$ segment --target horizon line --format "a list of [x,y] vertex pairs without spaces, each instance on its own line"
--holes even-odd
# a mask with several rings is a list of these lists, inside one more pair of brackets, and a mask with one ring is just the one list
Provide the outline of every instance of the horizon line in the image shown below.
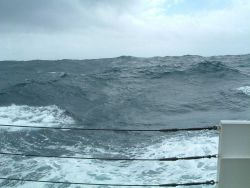
[[157,56],[153,56],[145,57],[137,56],[127,55],[123,55],[111,57],[107,57],[93,58],[73,59],[69,58],[55,59],[35,59],[19,60],[15,59],[4,60],[0,60],[0,62],[13,61],[20,61],[24,62],[35,61],[66,61],[64,60],[79,61],[95,60],[106,59],[112,59],[128,57],[129,58],[142,58],[146,59],[155,58],[175,57],[193,56],[195,56],[207,58],[213,57],[228,56],[246,56],[250,55],[250,53],[245,53],[243,54],[232,54],[216,55],[212,55],[206,56],[200,55],[194,54],[196,55],[189,54],[179,55],[175,55]]

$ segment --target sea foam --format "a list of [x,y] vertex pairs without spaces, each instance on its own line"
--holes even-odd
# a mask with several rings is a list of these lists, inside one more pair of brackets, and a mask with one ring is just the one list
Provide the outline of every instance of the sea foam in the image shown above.
[[245,86],[237,88],[237,90],[238,90],[245,94],[250,96],[250,86]]
[[[10,157],[2,157],[3,164],[2,169],[11,169],[12,172],[20,173],[25,178],[29,177],[35,172],[38,177],[46,180],[79,182],[100,183],[144,184],[151,184],[185,182],[212,180],[216,180],[217,159],[207,159],[183,161],[167,162],[160,161],[156,162],[150,161],[130,161],[126,162],[118,161],[104,161],[90,160],[68,159],[48,159],[42,158],[24,159],[16,163]],[[210,133],[200,131],[202,132],[190,133],[178,133],[170,137],[168,136],[163,136],[162,141],[144,148],[137,147],[128,149],[130,154],[137,158],[157,158],[179,156],[186,156],[201,155],[216,154],[218,151],[218,134]],[[44,187],[44,184],[25,183],[23,186],[19,185],[21,187]],[[100,186],[92,186],[96,188]],[[10,174],[15,176],[15,173]],[[197,186],[200,188],[204,186]]]
[[73,124],[74,122],[73,118],[72,118],[66,114],[65,110],[64,110],[60,108],[55,105],[37,107],[33,106],[21,105],[17,105],[13,104],[14,105],[0,107],[0,124],[17,125],[45,126],[51,127],[54,126],[68,124]]

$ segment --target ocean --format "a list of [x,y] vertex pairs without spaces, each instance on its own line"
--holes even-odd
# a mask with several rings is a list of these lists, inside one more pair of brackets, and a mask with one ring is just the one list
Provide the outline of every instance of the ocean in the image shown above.
[[[204,57],[200,56],[186,55],[184,56],[173,56],[144,58],[125,56],[114,58],[79,60],[62,60],[0,61],[0,124],[32,126],[90,128],[140,129],[156,129],[179,128],[213,126],[219,124],[220,120],[250,120],[250,55],[236,55]],[[161,132],[134,132],[65,130],[0,127],[0,151],[5,152],[60,156],[91,157],[148,158],[181,157],[218,154],[218,132],[205,130],[192,132],[188,131],[171,133]],[[197,181],[216,180],[217,159],[206,159],[168,162],[160,161],[110,161],[46,158],[0,155],[0,177],[7,177],[40,180],[101,183],[142,184],[156,184],[188,182]],[[112,187],[110,186],[87,186],[11,181],[1,180],[0,187],[16,187],[23,188],[46,187],[51,188],[58,187],[62,188],[71,187]],[[193,186],[195,188],[216,186]]]

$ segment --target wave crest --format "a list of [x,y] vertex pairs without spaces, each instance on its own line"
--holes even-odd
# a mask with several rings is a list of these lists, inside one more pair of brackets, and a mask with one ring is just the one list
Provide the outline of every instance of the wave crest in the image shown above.
[[175,78],[176,76],[181,77],[185,75],[189,76],[193,76],[205,77],[209,76],[221,78],[221,77],[230,76],[237,74],[242,74],[240,71],[234,68],[224,64],[223,62],[217,61],[203,61],[201,62],[189,65],[188,64],[186,65],[182,64],[178,66],[178,65],[172,66],[174,65],[165,65],[167,64],[161,65],[157,65],[150,68],[147,67],[139,70],[138,73],[151,78],[161,78],[166,76],[170,77],[174,76]]
[[237,88],[237,90],[245,94],[246,95],[250,96],[250,86],[245,86]]
[[67,115],[66,111],[61,109],[55,105],[45,106],[39,107],[23,105],[18,105],[12,104],[14,105],[0,107],[0,124],[13,124],[17,125],[48,126],[56,126],[66,124],[73,124],[74,122],[73,118]]
[[197,64],[190,69],[189,68],[189,72],[208,73],[213,72],[211,73],[220,72],[230,72],[228,73],[233,72],[238,73],[239,71],[240,70],[234,69],[232,68],[219,61],[205,61],[201,62]]

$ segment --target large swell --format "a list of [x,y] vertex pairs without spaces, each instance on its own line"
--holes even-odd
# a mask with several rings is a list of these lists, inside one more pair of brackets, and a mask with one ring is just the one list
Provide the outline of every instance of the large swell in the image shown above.
[[[140,58],[123,56],[117,58],[90,60],[73,60],[45,61],[37,60],[24,62],[20,61],[0,61],[0,124],[58,127],[115,128],[141,128],[145,129],[176,128],[208,126],[218,124],[221,119],[249,119],[250,109],[250,54],[239,56],[221,56],[211,57],[191,56]],[[69,156],[159,158],[164,157],[217,154],[218,133],[211,131],[169,133],[137,132],[118,132],[68,131],[45,129],[15,128],[2,128],[0,130],[0,144],[1,152],[20,152],[34,154]],[[117,162],[89,160],[29,158],[2,156],[0,158],[0,176],[60,181],[87,182],[98,183],[151,184],[198,181],[216,179],[216,159],[206,159],[191,161],[163,162]],[[69,187],[64,185],[0,181],[0,187]]]

